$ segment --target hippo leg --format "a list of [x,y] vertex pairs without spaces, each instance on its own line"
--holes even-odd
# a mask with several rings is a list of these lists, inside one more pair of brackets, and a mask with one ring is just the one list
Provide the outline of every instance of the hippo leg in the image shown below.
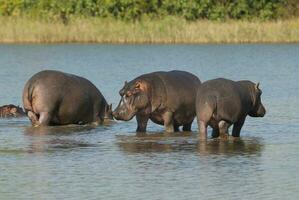
[[[104,121],[104,119],[98,116],[96,116],[93,118],[93,122],[91,124],[95,126],[97,126],[103,123]],[[83,121],[79,121],[77,124],[81,125],[85,124]]]
[[240,132],[243,125],[245,121],[245,118],[242,118],[242,119],[235,123],[233,127],[232,134],[233,137],[238,137],[240,136]]
[[41,112],[40,114],[39,121],[39,125],[44,126],[48,126],[50,124],[51,116],[49,112]]
[[230,125],[230,124],[225,121],[221,120],[218,125],[219,125],[219,134],[221,138],[228,138],[228,129]]
[[213,121],[212,117],[215,109],[216,107],[215,98],[212,98],[211,96],[209,103],[205,103],[204,106],[200,107],[202,106],[196,108],[197,119],[199,130],[199,134],[200,140],[206,140],[207,138],[207,127],[210,122],[211,121]]
[[212,134],[212,138],[216,138],[219,137],[219,128],[213,128]]
[[34,126],[39,124],[37,115],[31,111],[28,111],[27,114],[33,126]]
[[168,132],[174,132],[173,116],[173,113],[168,111],[166,112],[165,112],[163,116],[165,131]]
[[207,123],[203,121],[199,120],[198,119],[199,132],[199,136],[200,140],[206,140],[207,138]]
[[147,122],[148,124],[149,116],[147,115],[136,115],[137,123],[138,124],[136,132],[146,132]]
[[191,127],[192,123],[193,122],[186,124],[183,125],[183,131],[191,131]]

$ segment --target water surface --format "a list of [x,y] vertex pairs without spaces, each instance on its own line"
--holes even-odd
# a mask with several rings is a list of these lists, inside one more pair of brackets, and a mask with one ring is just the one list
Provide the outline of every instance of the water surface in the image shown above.
[[136,121],[118,122],[96,127],[88,126],[76,126],[37,128],[32,128],[27,118],[13,119],[0,119],[0,199],[172,199],[293,199],[298,199],[299,187],[298,158],[299,148],[299,83],[299,45],[91,45],[75,44],[73,45],[0,45],[0,105],[11,103],[22,105],[21,96],[24,83],[35,73],[44,69],[55,69],[84,76],[93,82],[101,91],[108,101],[115,107],[119,99],[118,92],[125,80],[130,80],[143,73],[155,71],[176,69],[189,71],[199,76],[202,81],[223,76],[234,80],[247,79],[260,82],[263,93],[262,99],[267,110],[267,115],[263,118],[248,118],[241,133],[241,138],[224,141],[210,139],[205,143],[197,141],[197,124],[193,124],[193,133],[164,134],[161,126],[150,123],[147,135],[135,135]]

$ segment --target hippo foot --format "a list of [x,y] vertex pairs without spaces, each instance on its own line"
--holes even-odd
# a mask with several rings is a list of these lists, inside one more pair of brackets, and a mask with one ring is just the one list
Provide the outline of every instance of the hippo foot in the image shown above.
[[205,134],[201,134],[201,132],[198,136],[199,141],[207,141],[207,135]]
[[172,126],[166,126],[165,129],[165,133],[171,133],[175,132],[174,127]]
[[229,134],[221,134],[219,137],[219,139],[224,140],[228,140],[229,138]]

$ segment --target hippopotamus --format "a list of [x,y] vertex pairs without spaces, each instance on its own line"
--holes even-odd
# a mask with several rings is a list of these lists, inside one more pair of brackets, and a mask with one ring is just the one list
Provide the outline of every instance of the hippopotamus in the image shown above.
[[3,118],[10,117],[21,117],[26,116],[26,115],[22,108],[18,106],[12,105],[14,104],[10,104],[8,105],[4,105],[0,107],[0,117],[5,117]]
[[170,132],[179,131],[179,127],[182,126],[184,131],[191,131],[191,125],[196,115],[195,108],[196,91],[201,82],[198,77],[190,73],[183,71],[171,71],[167,72],[159,71],[142,75],[127,83],[127,81],[119,92],[121,99],[116,109],[112,112],[115,119],[119,120],[130,121],[135,115],[137,120],[137,132],[145,132],[148,120],[150,120],[157,124],[164,125],[166,132]]
[[58,71],[46,70],[37,73],[28,80],[23,91],[23,106],[33,126],[63,125],[72,124],[102,123],[106,119],[112,119],[112,110],[111,105],[109,105],[99,90],[88,80],[82,77]]
[[219,135],[224,138],[228,137],[228,128],[233,124],[232,136],[239,137],[241,129],[248,114],[250,117],[264,117],[266,110],[261,101],[261,97],[262,91],[259,87],[259,83],[256,84],[248,80],[234,81],[222,78],[217,78],[219,79],[210,80],[203,83],[199,86],[196,99],[196,112],[199,129],[200,138],[205,140],[207,137],[207,126],[209,125],[213,128],[212,137],[219,137]]

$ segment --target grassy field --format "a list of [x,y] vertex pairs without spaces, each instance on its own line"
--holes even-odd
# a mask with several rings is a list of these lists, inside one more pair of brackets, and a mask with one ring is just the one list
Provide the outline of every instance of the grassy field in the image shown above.
[[113,19],[91,18],[84,19],[76,18],[71,19],[66,26],[62,22],[34,20],[26,18],[0,17],[0,43],[72,43],[76,42],[81,43],[286,43],[299,42],[299,18],[279,21],[258,22],[238,21],[214,22],[216,21],[203,21],[188,22],[183,19],[171,17],[159,20],[149,20],[145,19],[134,23],[115,20]]

